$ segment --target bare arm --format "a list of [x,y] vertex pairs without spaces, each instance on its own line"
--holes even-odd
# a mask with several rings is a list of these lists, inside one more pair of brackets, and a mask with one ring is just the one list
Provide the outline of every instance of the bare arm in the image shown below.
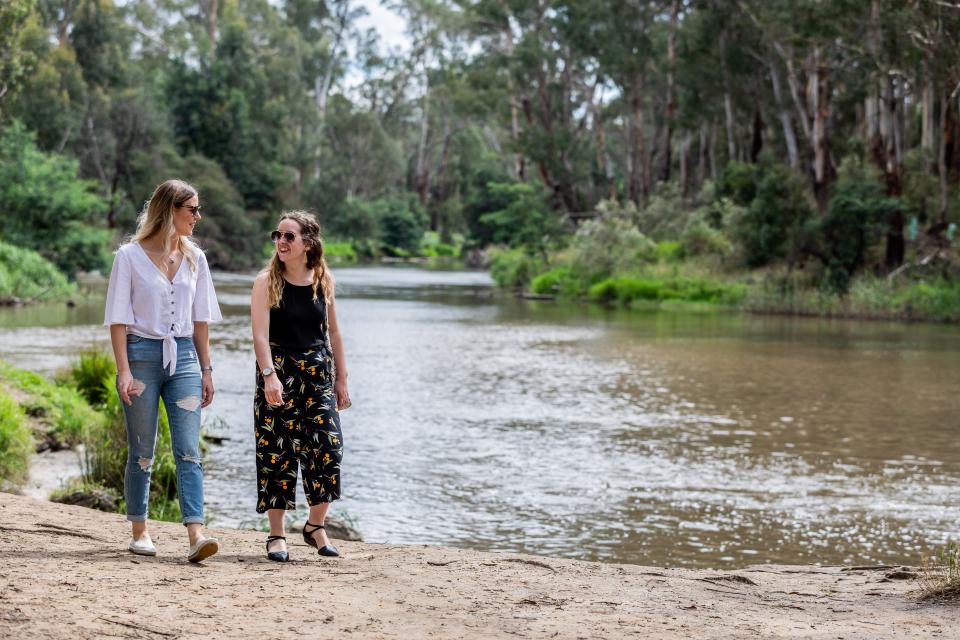
[[202,375],[202,398],[201,407],[206,407],[212,402],[214,394],[214,390],[211,365],[209,339],[209,326],[207,322],[202,322],[196,321],[194,324],[193,340],[200,364]]
[[[130,369],[127,354],[126,325],[120,324],[111,324],[110,329],[111,343],[115,358],[117,373],[117,387],[118,393],[122,401],[128,405],[132,405],[132,401],[130,398],[133,379]],[[139,392],[133,392],[132,395],[139,395]]]
[[[255,279],[251,297],[251,322],[255,354],[258,370],[273,368],[273,360],[269,340],[270,312],[267,291],[267,274],[261,274]],[[267,401],[272,405],[278,405],[282,403],[282,385],[277,374],[273,374],[264,378],[264,390]]]
[[351,405],[347,384],[348,375],[344,352],[343,341],[339,328],[336,313],[335,295],[331,291],[331,298],[328,308],[328,318],[330,339],[336,373],[335,388],[338,410],[347,408]]

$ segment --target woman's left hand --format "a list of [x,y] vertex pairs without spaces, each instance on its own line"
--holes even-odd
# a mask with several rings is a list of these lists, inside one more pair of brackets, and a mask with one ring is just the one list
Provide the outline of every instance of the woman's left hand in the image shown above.
[[338,378],[335,383],[334,390],[337,403],[337,411],[345,410],[352,405],[348,391],[346,379],[342,378]]
[[212,372],[206,370],[202,375],[202,398],[201,407],[204,408],[211,404],[215,392],[212,377]]

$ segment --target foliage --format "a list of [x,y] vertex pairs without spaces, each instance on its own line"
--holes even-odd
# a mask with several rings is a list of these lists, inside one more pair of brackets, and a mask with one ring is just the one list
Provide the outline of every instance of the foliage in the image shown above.
[[742,247],[744,264],[751,268],[762,266],[782,257],[797,259],[805,241],[805,223],[814,215],[807,189],[798,176],[788,168],[767,159],[757,165],[746,166],[736,162],[729,163],[718,195],[729,195],[736,204],[746,208],[741,215],[730,221],[732,234]]
[[822,260],[826,269],[824,284],[827,288],[841,294],[846,292],[854,274],[864,266],[868,249],[882,235],[882,227],[887,217],[902,205],[897,199],[885,197],[884,188],[879,179],[879,172],[856,158],[847,158],[841,166],[840,175],[826,214],[815,223],[814,228],[819,241],[822,245]]
[[333,242],[324,240],[324,255],[328,262],[335,263],[353,263],[357,261],[358,257],[357,253],[351,242]]
[[919,601],[936,602],[955,602],[960,600],[960,546],[954,540],[948,540],[943,548],[939,549],[935,556],[925,560],[922,581],[922,587],[919,594]]
[[644,265],[657,260],[657,245],[642,233],[628,216],[631,209],[620,209],[611,203],[607,203],[600,217],[586,222],[579,227],[570,244],[571,266],[585,281],[589,282],[621,272],[635,271]]
[[658,302],[674,300],[678,301],[733,305],[741,301],[745,295],[746,290],[743,285],[730,284],[699,278],[690,278],[679,276],[660,279],[622,275],[605,279],[589,288],[589,298],[593,301],[626,305],[639,302]]
[[15,400],[0,386],[0,488],[8,491],[22,483],[26,476],[30,456],[33,451],[33,442],[30,430],[26,423],[24,413]]
[[552,269],[533,278],[530,284],[530,290],[534,293],[540,295],[556,295],[566,298],[580,297],[584,291],[584,282],[569,266],[565,266]]
[[694,256],[704,255],[725,258],[733,254],[735,249],[733,244],[723,231],[702,220],[698,220],[689,225],[684,231],[681,241],[684,254]]
[[103,424],[103,419],[88,403],[80,393],[72,388],[51,383],[38,374],[14,367],[8,363],[0,362],[0,378],[9,385],[25,393],[29,397],[21,403],[26,413],[34,418],[45,427],[46,431],[43,435],[53,448],[77,445]]
[[17,247],[0,240],[0,300],[40,300],[59,299],[76,293],[76,286],[68,282],[66,278],[54,265],[34,251]]
[[37,149],[34,135],[27,131],[21,123],[15,122],[0,131],[0,237],[6,243],[35,250],[69,275],[79,270],[100,270],[108,263],[106,250],[109,233],[98,226],[105,208],[103,202],[92,192],[93,184],[77,177],[78,165],[76,161],[54,154],[45,153]]
[[502,248],[491,251],[490,271],[493,279],[499,287],[511,290],[522,290],[543,268],[545,264],[541,258],[533,256],[523,249],[515,249]]
[[474,206],[484,208],[472,210],[479,224],[477,240],[516,247],[521,246],[527,247],[530,252],[543,255],[549,247],[556,246],[566,232],[559,217],[548,205],[544,193],[538,188],[526,183],[505,183],[491,182],[486,184],[481,204],[476,200]]
[[[100,416],[86,438],[84,477],[86,481],[123,494],[127,457],[127,445],[124,413],[115,386],[116,369],[112,356],[95,350],[81,352],[78,360],[60,377],[64,382],[76,385],[76,393],[80,394],[98,410]],[[151,476],[150,505],[152,519],[181,520],[176,495],[176,470],[167,415],[161,401],[159,408],[159,425]]]

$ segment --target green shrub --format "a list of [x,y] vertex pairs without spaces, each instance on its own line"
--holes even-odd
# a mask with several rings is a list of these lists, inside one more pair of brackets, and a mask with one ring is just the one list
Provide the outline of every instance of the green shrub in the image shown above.
[[776,259],[787,256],[796,257],[804,241],[804,226],[813,214],[808,191],[802,179],[788,167],[765,159],[753,169],[733,172],[737,179],[733,188],[734,202],[743,205],[742,199],[753,190],[739,182],[752,175],[757,178],[754,196],[741,216],[731,222],[733,236],[742,248],[746,266],[753,268],[765,265]]
[[[121,402],[115,388],[115,365],[112,357],[102,352],[88,351],[83,353],[65,375],[64,379],[72,381],[86,398],[97,403],[101,418],[90,431],[86,441],[84,468],[84,480],[123,493],[127,453],[125,419]],[[159,405],[159,423],[151,477],[150,518],[174,521],[181,519],[176,496],[176,471],[166,410],[161,401]]]
[[90,405],[96,408],[102,408],[107,402],[110,395],[116,395],[114,387],[114,380],[116,373],[115,362],[113,356],[99,349],[92,348],[81,351],[76,363],[58,376],[57,382],[75,387]]
[[661,183],[644,208],[640,210],[634,219],[640,231],[645,235],[657,240],[666,240],[678,237],[686,225],[691,209],[684,203],[678,182],[665,183]]
[[630,219],[622,215],[600,216],[581,225],[574,236],[570,245],[571,267],[589,283],[619,272],[635,271],[657,259],[657,245],[643,234]]
[[0,242],[0,300],[6,299],[37,300],[57,299],[76,294],[76,286],[69,282],[63,273],[53,264],[34,251],[18,247],[8,243]]
[[928,283],[924,282],[913,284],[896,292],[893,297],[894,303],[903,310],[904,316],[951,322],[960,321],[960,282],[950,282],[943,280],[939,280]]
[[670,263],[680,262],[684,256],[684,247],[682,243],[677,241],[662,240],[656,244],[656,255],[658,261]]
[[13,399],[0,388],[0,489],[9,490],[21,484],[26,477],[30,456],[34,449],[33,442],[30,430],[25,421],[25,417],[21,408]]
[[821,248],[822,260],[826,269],[823,285],[829,290],[841,294],[846,293],[854,274],[864,267],[869,248],[881,238],[887,216],[902,206],[898,199],[886,197],[879,171],[862,160],[855,158],[846,158],[840,168],[838,180],[834,187],[828,210],[812,227]]
[[557,212],[550,207],[543,190],[526,183],[489,183],[487,187],[491,209],[479,215],[478,220],[481,230],[481,241],[487,238],[493,243],[517,247],[526,247],[530,252],[545,256],[547,249],[556,246],[567,234],[563,222]]
[[88,434],[96,430],[103,422],[102,416],[92,408],[76,389],[51,383],[38,374],[13,367],[6,363],[0,362],[0,377],[8,383],[26,393],[31,398],[23,403],[25,411],[47,427],[46,437],[54,448],[76,445],[83,441]]
[[533,293],[540,295],[556,295],[568,298],[579,297],[586,292],[585,283],[574,271],[571,267],[558,267],[537,276],[531,281],[530,288]]
[[57,268],[72,276],[78,269],[90,270],[101,269],[105,266],[105,254],[109,233],[104,227],[106,204],[95,192],[95,183],[78,178],[78,161],[53,153],[44,153],[37,148],[35,136],[17,121],[0,131],[0,235],[4,242],[36,251],[55,264]]
[[336,242],[324,241],[324,254],[326,259],[332,263],[355,263],[358,259],[357,253],[351,242]]
[[659,302],[672,300],[718,304],[735,304],[741,301],[746,294],[745,286],[711,281],[699,278],[673,277],[660,280],[651,278],[624,275],[606,279],[592,286],[589,291],[589,299],[599,302],[627,305],[636,302]]
[[525,288],[535,275],[543,270],[544,264],[543,260],[532,256],[522,249],[496,249],[491,252],[490,272],[492,277],[499,287],[507,289],[518,290]]
[[685,255],[711,255],[726,258],[733,254],[735,247],[723,231],[701,220],[694,222],[685,230],[681,240]]
[[461,236],[458,242],[457,239],[453,238],[454,244],[447,243],[442,240],[439,233],[432,231],[426,231],[424,234],[420,244],[422,254],[427,257],[458,257],[460,254],[460,249],[463,241]]

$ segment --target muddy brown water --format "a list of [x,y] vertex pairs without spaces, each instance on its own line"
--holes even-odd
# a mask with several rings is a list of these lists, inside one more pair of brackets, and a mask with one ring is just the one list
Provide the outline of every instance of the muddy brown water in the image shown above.
[[[338,310],[345,338],[354,406],[343,414],[346,454],[342,481],[346,497],[333,510],[353,520],[369,542],[438,544],[653,565],[730,568],[756,563],[917,563],[960,532],[960,329],[954,326],[835,321],[671,310],[627,312],[577,305],[522,301],[494,293],[487,274],[396,268],[338,268]],[[217,398],[203,418],[209,432],[227,438],[208,450],[207,503],[212,525],[256,526],[252,421],[253,361],[248,315],[250,275],[219,274],[216,279],[225,321],[211,327]],[[95,298],[70,309],[58,304],[0,310],[0,358],[46,374],[66,365],[87,345],[109,346],[100,300]]]

